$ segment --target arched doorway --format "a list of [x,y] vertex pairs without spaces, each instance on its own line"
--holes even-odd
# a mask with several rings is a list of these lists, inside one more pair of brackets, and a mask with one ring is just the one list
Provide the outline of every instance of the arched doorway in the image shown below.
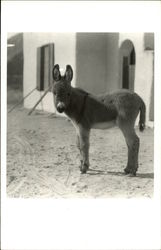
[[120,82],[121,80],[120,87],[122,88],[129,89],[133,91],[134,89],[135,70],[136,58],[135,49],[133,43],[129,40],[125,40],[122,44],[120,48]]

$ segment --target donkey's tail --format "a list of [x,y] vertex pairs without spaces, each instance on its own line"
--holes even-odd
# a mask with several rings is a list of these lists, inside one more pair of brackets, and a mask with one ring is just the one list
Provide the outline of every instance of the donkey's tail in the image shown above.
[[142,132],[145,128],[145,123],[146,111],[146,107],[144,102],[141,98],[140,112],[139,126],[139,130]]

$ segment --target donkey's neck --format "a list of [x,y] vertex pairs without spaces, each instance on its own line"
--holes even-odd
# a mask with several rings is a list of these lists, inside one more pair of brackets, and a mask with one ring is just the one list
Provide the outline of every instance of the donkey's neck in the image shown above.
[[83,111],[83,109],[85,105],[85,99],[88,94],[84,91],[77,88],[73,88],[73,86],[71,90],[71,95],[70,102],[65,112],[67,116],[71,118],[71,119],[77,121],[75,122],[79,122],[81,118]]

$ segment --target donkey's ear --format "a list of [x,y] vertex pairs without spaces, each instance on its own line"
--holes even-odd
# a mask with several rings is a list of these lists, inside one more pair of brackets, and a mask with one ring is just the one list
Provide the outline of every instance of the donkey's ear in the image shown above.
[[73,71],[71,66],[69,65],[66,66],[65,79],[69,82],[71,82],[73,78]]
[[54,81],[59,81],[61,78],[60,69],[59,71],[59,66],[57,63],[54,67],[52,72]]

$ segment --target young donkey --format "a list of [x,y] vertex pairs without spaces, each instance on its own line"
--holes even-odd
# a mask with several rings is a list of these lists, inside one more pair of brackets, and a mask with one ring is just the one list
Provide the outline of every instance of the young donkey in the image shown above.
[[106,129],[117,125],[122,131],[126,141],[128,149],[128,160],[126,168],[124,169],[125,173],[135,177],[138,166],[139,139],[135,132],[134,127],[135,121],[139,112],[140,112],[139,128],[142,132],[145,127],[145,105],[143,101],[140,96],[133,92],[123,89],[118,91],[111,94],[105,94],[97,96],[92,95],[81,89],[72,87],[71,83],[73,76],[73,71],[70,65],[67,65],[65,74],[62,77],[59,68],[58,64],[53,67],[53,77],[54,81],[52,90],[54,95],[54,100],[57,111],[61,113],[64,112],[71,120],[76,130],[77,138],[77,145],[80,151],[81,157],[81,165],[80,167],[81,173],[86,173],[89,168],[89,139],[90,129],[94,128],[97,129]]

